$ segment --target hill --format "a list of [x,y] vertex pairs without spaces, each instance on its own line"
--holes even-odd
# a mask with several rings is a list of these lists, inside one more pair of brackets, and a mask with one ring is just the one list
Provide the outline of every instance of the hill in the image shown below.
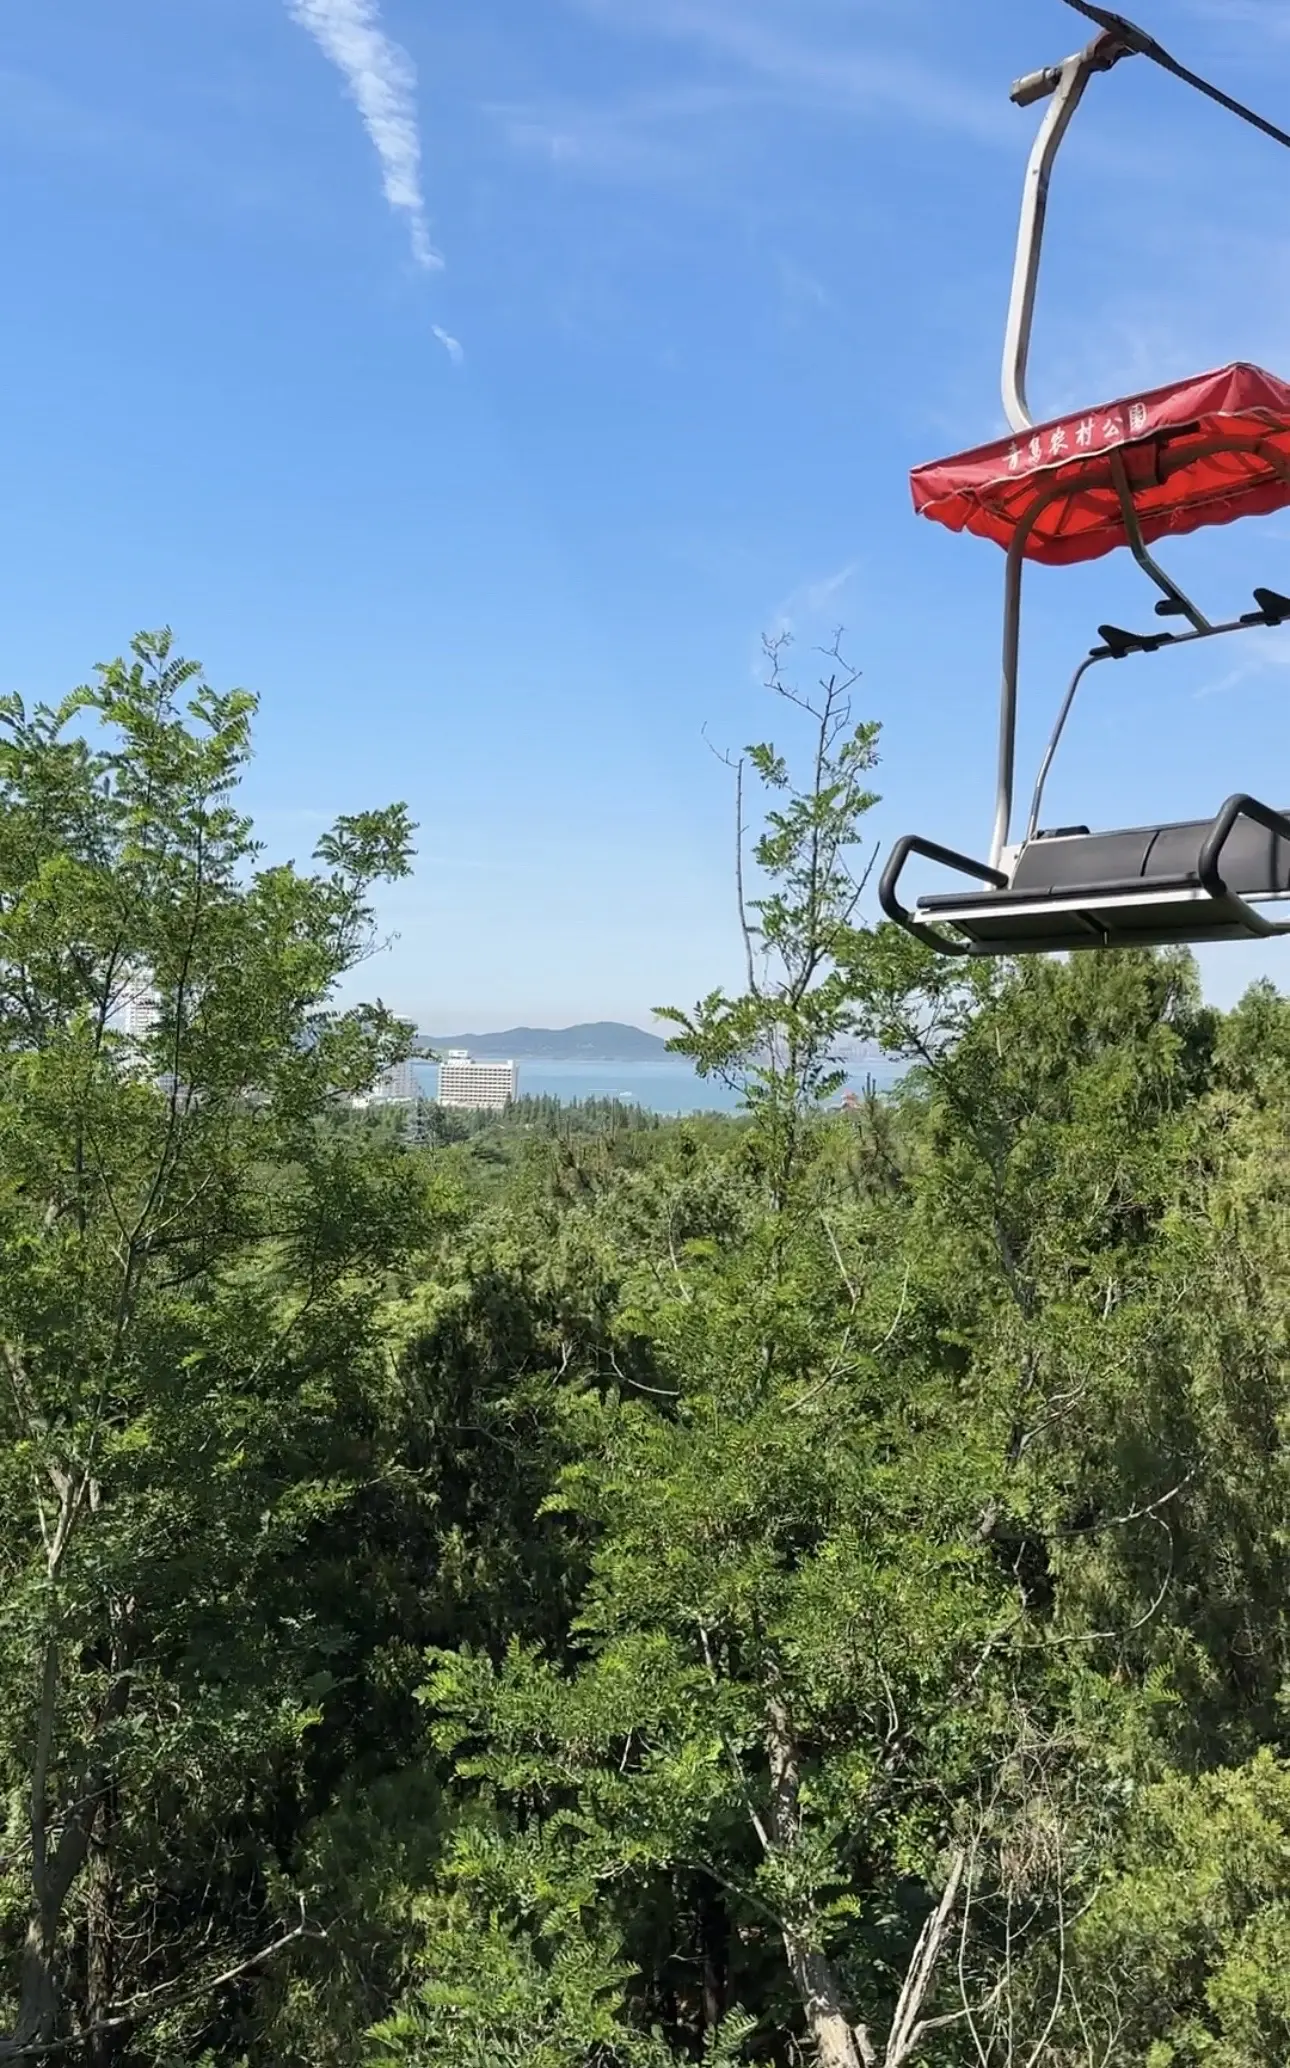
[[626,1023],[601,1022],[582,1024],[561,1030],[521,1027],[494,1033],[421,1034],[420,1045],[439,1053],[450,1048],[463,1048],[481,1059],[499,1059],[559,1061],[640,1062],[661,1060],[667,1053],[663,1039]]

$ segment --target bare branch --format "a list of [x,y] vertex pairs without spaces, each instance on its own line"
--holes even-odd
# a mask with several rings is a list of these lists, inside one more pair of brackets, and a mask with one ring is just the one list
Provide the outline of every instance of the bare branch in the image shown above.
[[852,1312],[859,1305],[859,1294],[854,1283],[847,1270],[835,1232],[827,1214],[822,1209],[820,1217],[825,1230],[841,1278],[849,1296]]
[[910,1267],[907,1265],[905,1270],[901,1296],[896,1316],[887,1333],[875,1347],[872,1354],[876,1355],[890,1344],[898,1331],[904,1316],[908,1295],[910,1279]]
[[736,767],[736,885],[739,920],[745,947],[747,980],[750,995],[755,997],[759,995],[754,946],[755,935],[749,917],[745,880],[745,847],[746,829],[744,815],[744,779],[745,761],[741,756]]
[[916,2051],[927,2028],[919,2025],[920,2014],[934,1985],[942,1951],[962,1886],[966,1865],[966,1852],[961,1848],[955,1852],[946,1886],[936,1910],[926,1922],[915,1949],[897,2007],[889,2038],[885,2068],[900,2068]]
[[133,1997],[115,2011],[68,2037],[41,2043],[6,2045],[0,2041],[0,2059],[23,2060],[46,2058],[81,2047],[90,2038],[121,2031],[161,2011],[173,2009],[228,1986],[295,1943],[307,1937],[322,1941],[328,1936],[323,1928],[309,1925],[303,1914],[300,1924],[236,1964],[181,1988],[165,1983]]

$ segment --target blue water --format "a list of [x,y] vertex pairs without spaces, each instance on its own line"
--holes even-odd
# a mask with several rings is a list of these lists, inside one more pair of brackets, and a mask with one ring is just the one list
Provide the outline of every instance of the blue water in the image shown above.
[[[520,1096],[552,1096],[563,1100],[616,1099],[664,1114],[737,1110],[739,1095],[715,1079],[702,1080],[684,1058],[671,1058],[636,1063],[523,1061],[518,1064]],[[898,1065],[883,1063],[860,1065],[850,1087],[861,1094],[868,1078],[884,1090],[896,1082],[901,1073]],[[438,1072],[433,1065],[418,1065],[417,1073],[427,1097],[435,1096]]]

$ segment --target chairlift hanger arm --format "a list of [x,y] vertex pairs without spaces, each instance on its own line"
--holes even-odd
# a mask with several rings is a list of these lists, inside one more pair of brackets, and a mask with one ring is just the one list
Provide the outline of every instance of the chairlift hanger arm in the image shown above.
[[1034,429],[1027,396],[1027,373],[1050,180],[1060,147],[1090,79],[1129,56],[1142,55],[1289,149],[1290,135],[1176,61],[1154,38],[1124,17],[1087,0],[1065,0],[1067,4],[1098,26],[1100,33],[1087,48],[1062,62],[1021,79],[1012,87],[1012,100],[1024,107],[1051,96],[1051,104],[1035,142],[1027,172],[1005,345],[1003,400],[1009,427],[1018,434]]
[[1027,395],[1027,373],[1051,176],[1064,138],[1093,73],[1117,62],[1125,53],[1117,41],[1105,35],[1060,65],[1021,81],[1013,87],[1012,98],[1023,106],[1050,95],[1052,100],[1035,141],[1027,169],[1005,340],[1003,391],[1005,413],[1011,429],[1021,434],[1034,428]]

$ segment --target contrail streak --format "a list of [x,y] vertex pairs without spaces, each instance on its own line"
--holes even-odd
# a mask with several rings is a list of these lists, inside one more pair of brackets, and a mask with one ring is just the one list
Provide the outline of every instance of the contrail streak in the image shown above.
[[386,201],[407,220],[414,259],[426,270],[437,270],[443,262],[431,243],[421,181],[421,152],[417,121],[415,69],[407,53],[384,34],[376,0],[287,0],[289,14],[310,33],[341,73],[378,156]]

